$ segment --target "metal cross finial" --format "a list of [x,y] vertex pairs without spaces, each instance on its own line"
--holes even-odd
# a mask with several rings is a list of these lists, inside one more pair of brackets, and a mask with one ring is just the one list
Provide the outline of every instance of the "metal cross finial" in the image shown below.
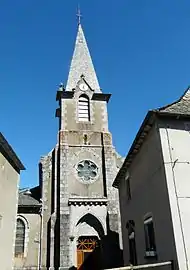
[[80,6],[78,6],[77,16],[78,18],[78,24],[81,24],[81,19],[82,15],[80,10]]

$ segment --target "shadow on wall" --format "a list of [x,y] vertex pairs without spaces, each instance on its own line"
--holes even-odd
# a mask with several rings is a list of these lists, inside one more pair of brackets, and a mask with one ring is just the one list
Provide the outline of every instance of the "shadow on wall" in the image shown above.
[[[108,213],[107,215],[107,235],[104,235],[104,229],[102,225],[98,219],[94,215],[87,213],[78,221],[77,226],[80,223],[85,223],[94,228],[94,229],[98,234],[100,240],[99,243],[99,247],[95,248],[85,260],[79,270],[99,270],[109,268],[114,268],[123,266],[123,253],[120,248],[119,241],[119,234],[114,231],[118,228],[110,229],[110,222]],[[60,263],[60,222],[61,224],[60,217],[60,170],[57,170],[57,186],[56,190],[57,194],[57,214],[55,222],[54,231],[54,267],[56,270],[59,269]],[[51,230],[51,223],[49,219],[47,234],[47,239],[49,239]],[[57,156],[57,168],[60,168],[60,159],[59,161],[60,153],[60,149],[58,149]],[[47,254],[49,257],[47,260],[47,265],[51,265],[49,259],[51,254]],[[114,223],[114,217],[110,215],[111,222]],[[47,242],[50,251],[51,244],[49,240]],[[73,266],[68,269],[73,270],[77,268]],[[54,182],[54,177],[52,174],[52,185]],[[52,193],[52,200],[54,200],[54,197]]]
[[50,241],[51,237],[51,217],[48,221],[47,226],[47,249],[46,264],[48,270],[50,266],[50,251],[51,245]]
[[107,235],[103,237],[100,241],[100,245],[90,254],[84,262],[79,269],[82,270],[98,270],[110,268],[114,268],[123,266],[123,254],[121,248],[120,250],[119,241],[119,237],[118,233],[111,231],[109,231]]
[[[56,188],[57,195],[56,193],[57,201],[57,214],[54,229],[54,266],[55,270],[58,269],[59,269],[60,261],[60,171],[61,170],[57,169],[57,190]],[[60,168],[60,147],[57,152],[57,159],[55,163],[54,164],[54,166],[56,166],[55,164],[56,162],[57,164],[57,168]]]
[[[82,270],[99,270],[103,269],[114,268],[123,266],[123,253],[120,248],[119,241],[119,235],[117,232],[110,230],[109,223],[109,218],[107,215],[107,235],[104,235],[104,230],[101,224],[97,218],[92,215],[88,213],[80,219],[77,225],[84,222],[95,229],[98,233],[99,237],[99,245],[89,255],[85,260],[79,269]],[[59,227],[60,229],[59,219],[57,218],[55,226],[55,250],[54,263],[55,269],[59,269],[59,250],[60,252],[59,245]],[[77,268],[73,266],[68,269],[73,270]]]
[[109,224],[109,218],[107,215],[107,229],[108,227],[107,235],[103,235],[100,238],[99,246],[88,256],[79,269],[82,270],[100,270],[110,268],[114,268],[123,266],[123,252],[120,248],[119,241],[119,235],[118,233],[111,230],[110,231]]

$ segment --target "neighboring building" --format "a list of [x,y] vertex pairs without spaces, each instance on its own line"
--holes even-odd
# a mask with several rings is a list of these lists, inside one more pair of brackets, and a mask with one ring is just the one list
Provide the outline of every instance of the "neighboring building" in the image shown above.
[[17,211],[18,199],[18,188],[20,177],[20,171],[25,169],[23,165],[15,153],[2,134],[0,132],[0,254],[1,270],[11,270],[13,266],[14,250],[15,237],[15,233],[16,227],[15,229]]
[[189,230],[190,222],[190,119],[190,91],[189,87],[182,97],[177,101],[165,107],[155,110],[149,111],[143,122],[128,154],[114,182],[113,186],[119,188],[120,207],[121,215],[125,265],[130,263],[137,264],[174,260],[174,269],[186,270],[190,269],[190,234]]
[[20,190],[19,195],[18,205],[17,222],[17,231],[15,243],[15,257],[14,262],[15,270],[26,269],[39,269],[40,257],[40,244],[41,222],[41,213],[40,192],[39,187],[28,190]]
[[[43,269],[68,269],[72,267],[82,268],[84,264],[87,269],[102,269],[120,266],[123,264],[122,253],[119,243],[119,238],[121,230],[119,208],[118,191],[112,187],[113,180],[122,164],[122,159],[117,153],[112,143],[112,136],[108,128],[107,104],[111,95],[102,93],[99,84],[81,25],[79,23],[75,47],[68,78],[66,89],[61,85],[57,93],[56,99],[60,105],[55,114],[59,120],[58,140],[56,146],[48,155],[43,157],[40,162],[40,178],[39,193],[42,199],[42,227],[38,210],[40,209],[39,202],[40,197],[36,196],[37,201],[25,202],[34,197],[34,194],[22,194],[24,202],[19,204],[19,213],[18,226],[22,231],[22,250],[20,258],[15,258],[15,269],[37,269],[38,265]],[[95,266],[94,261],[100,265]]]

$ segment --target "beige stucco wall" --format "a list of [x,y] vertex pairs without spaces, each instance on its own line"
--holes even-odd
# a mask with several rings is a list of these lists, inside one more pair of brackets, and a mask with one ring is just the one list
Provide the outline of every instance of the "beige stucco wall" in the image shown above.
[[190,217],[190,183],[189,179],[190,171],[190,123],[185,122],[177,120],[166,124],[163,124],[160,129],[160,133],[163,151],[164,160],[165,164],[165,168],[167,179],[167,183],[171,208],[172,218],[174,229],[174,233],[179,264],[179,268],[185,270],[190,269],[190,235],[189,231]]
[[[161,146],[159,134],[157,126],[154,126],[146,138],[140,150],[133,160],[129,170],[132,198],[128,203],[126,193],[127,191],[125,179],[121,179],[119,188],[122,228],[124,251],[124,257],[125,265],[129,265],[128,235],[128,231],[126,227],[127,220],[134,220],[135,224],[135,232],[137,255],[137,260],[138,264],[142,264],[154,262],[167,261],[172,259],[176,260],[175,242],[174,241],[169,202],[164,170]],[[152,215],[154,224],[156,246],[156,250],[158,255],[158,259],[145,258],[145,247],[144,224],[145,215]]]
[[25,229],[25,241],[24,256],[22,257],[15,257],[14,260],[14,265],[17,270],[17,268],[32,267],[37,267],[38,263],[39,246],[40,234],[40,215],[38,214],[18,214],[17,218],[18,217],[25,221],[24,222],[26,226]]
[[17,209],[18,191],[19,175],[5,158],[0,152],[0,214],[1,218],[0,223],[0,254],[1,270],[8,270],[12,269],[13,263],[14,250],[15,234],[15,225]]

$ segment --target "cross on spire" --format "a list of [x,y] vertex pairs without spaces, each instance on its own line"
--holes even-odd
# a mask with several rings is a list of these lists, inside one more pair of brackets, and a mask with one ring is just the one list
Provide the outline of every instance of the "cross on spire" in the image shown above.
[[82,16],[80,9],[80,6],[78,6],[78,10],[76,15],[77,15],[78,20],[78,24],[81,24],[81,20]]

